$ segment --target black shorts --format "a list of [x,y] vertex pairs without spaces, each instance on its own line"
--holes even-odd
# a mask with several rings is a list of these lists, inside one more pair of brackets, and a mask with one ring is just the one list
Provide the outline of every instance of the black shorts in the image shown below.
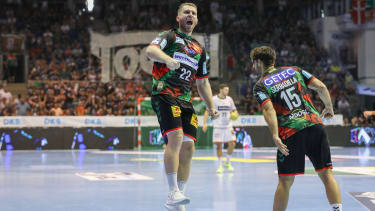
[[174,98],[168,95],[154,95],[151,99],[153,109],[157,115],[158,121],[160,125],[161,132],[167,144],[167,134],[175,130],[182,129],[185,136],[195,141],[196,141],[196,137],[198,125],[198,119],[196,115],[192,104],[188,102]]
[[277,160],[278,172],[279,176],[286,176],[293,175],[304,174],[305,166],[305,155],[307,155],[312,163],[314,167],[317,172],[330,168],[332,168],[332,163],[329,144],[326,132],[322,125],[315,125],[304,129],[298,132],[282,142],[286,144],[289,151],[289,156],[284,156],[278,149],[277,156]]

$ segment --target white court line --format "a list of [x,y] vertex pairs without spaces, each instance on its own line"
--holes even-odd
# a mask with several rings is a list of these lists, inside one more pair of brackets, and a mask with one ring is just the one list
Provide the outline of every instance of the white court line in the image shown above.
[[332,155],[333,158],[351,159],[362,159],[371,160],[375,160],[375,156],[362,156],[346,155]]
[[[116,154],[135,155],[163,155],[164,153],[164,151],[104,151],[97,150],[93,151],[89,151],[92,153],[99,154]],[[332,155],[333,158],[350,159],[358,159],[375,160],[375,156],[365,156],[345,155]],[[265,152],[274,153],[276,152],[276,148],[274,149],[256,149],[252,148],[252,149],[247,150],[237,149],[233,151],[238,152]],[[227,150],[223,150],[224,152]]]
[[164,151],[155,151],[157,152],[153,151],[93,151],[90,153],[101,154],[119,154],[136,155],[163,155],[164,153]]
[[58,152],[79,152],[83,151],[87,152],[100,151],[99,149],[88,149],[84,150],[74,149],[59,149],[49,150],[51,149],[45,150],[47,149],[41,150],[20,150],[16,149],[18,150],[13,150],[9,151],[5,150],[0,150],[0,154],[1,152],[5,153],[8,152],[17,153],[21,153],[30,152],[39,153]]
[[[234,149],[234,152],[259,152],[274,153],[278,150],[277,149],[276,147],[256,147],[258,148],[250,147],[252,148],[244,149]],[[223,151],[226,151],[226,149],[224,150],[223,148]]]

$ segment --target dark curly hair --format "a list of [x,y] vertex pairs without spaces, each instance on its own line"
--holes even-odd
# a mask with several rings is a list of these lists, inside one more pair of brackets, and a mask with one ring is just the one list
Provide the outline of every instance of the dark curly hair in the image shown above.
[[274,49],[272,47],[268,46],[262,46],[253,49],[250,54],[250,58],[254,61],[258,59],[260,59],[264,64],[265,68],[266,68],[274,64],[276,60],[276,53]]

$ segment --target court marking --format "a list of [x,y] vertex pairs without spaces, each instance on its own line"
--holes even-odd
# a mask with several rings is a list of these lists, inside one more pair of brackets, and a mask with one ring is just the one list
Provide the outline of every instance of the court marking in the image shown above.
[[332,155],[332,157],[337,158],[348,159],[352,159],[367,160],[375,160],[375,156],[361,156],[345,155]]
[[[333,169],[332,169],[335,176],[365,176],[370,177],[375,176],[375,167],[333,167]],[[306,168],[305,171],[306,172],[302,175],[309,176],[316,176],[318,175],[314,168]],[[273,171],[276,173],[277,175],[277,171]]]
[[[274,160],[254,159],[236,158],[231,158],[231,162],[250,163],[272,163],[276,161]],[[128,160],[134,161],[145,162],[160,162],[164,161],[162,159],[148,158],[132,158]],[[194,157],[191,159],[195,160],[206,161],[214,161],[218,160],[217,157]],[[226,161],[226,159],[227,158],[223,157],[223,161]]]
[[129,159],[130,161],[145,162],[162,162],[163,160],[164,159],[149,158],[133,158]]
[[99,154],[117,154],[134,155],[163,155],[164,153],[164,151],[93,151],[90,153]]
[[375,210],[375,192],[348,192],[349,195],[365,208],[369,210],[369,211],[374,210]]
[[28,167],[32,170],[61,170],[74,169],[76,168],[72,165],[32,165]]
[[[91,150],[85,150],[88,152],[96,154],[118,154],[137,155],[163,155],[165,151],[109,151]],[[331,156],[335,158],[348,159],[360,159],[375,160],[375,156],[369,156],[349,155],[345,155],[335,154]],[[252,149],[245,150],[247,149],[235,149],[234,152],[244,152],[249,153],[256,152],[277,153],[276,149],[256,149],[252,148]],[[227,150],[223,150],[224,153]],[[49,151],[47,152],[51,152],[53,151]]]
[[148,176],[146,176],[132,172],[99,172],[101,173],[95,172],[85,172],[81,173],[76,173],[75,175],[90,181],[114,181],[133,180],[153,180],[153,178]]

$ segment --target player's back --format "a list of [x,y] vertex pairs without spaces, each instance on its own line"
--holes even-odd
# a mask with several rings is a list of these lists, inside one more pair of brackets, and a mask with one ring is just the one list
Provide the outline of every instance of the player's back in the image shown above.
[[284,139],[289,137],[298,131],[310,126],[317,124],[322,124],[319,114],[312,102],[308,93],[307,87],[310,82],[315,79],[311,74],[297,67],[278,67],[270,71],[266,72],[260,80],[256,84],[254,88],[254,94],[262,105],[270,99],[277,114],[279,129],[279,135]]

